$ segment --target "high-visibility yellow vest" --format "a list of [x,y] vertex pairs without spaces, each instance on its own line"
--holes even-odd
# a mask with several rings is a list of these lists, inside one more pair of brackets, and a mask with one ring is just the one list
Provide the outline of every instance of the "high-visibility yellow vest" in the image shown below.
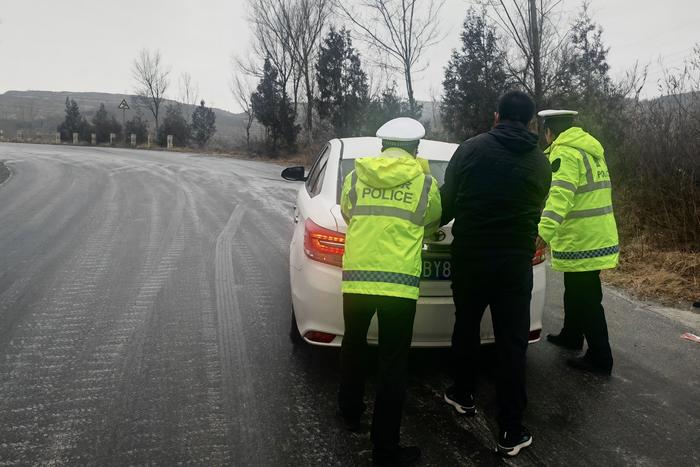
[[355,169],[345,177],[341,197],[341,211],[348,225],[343,262],[342,293],[368,294],[418,299],[422,264],[421,257],[424,235],[430,235],[438,230],[441,214],[441,203],[437,182],[432,176],[425,174],[420,163],[406,151],[396,148],[388,148],[378,157],[361,158],[356,160]]
[[539,235],[550,245],[553,269],[567,272],[588,271],[614,268],[618,264],[619,242],[611,195],[611,183],[602,145],[592,136],[580,128],[572,127],[559,135],[547,150],[552,168],[552,181],[549,195],[538,228]]

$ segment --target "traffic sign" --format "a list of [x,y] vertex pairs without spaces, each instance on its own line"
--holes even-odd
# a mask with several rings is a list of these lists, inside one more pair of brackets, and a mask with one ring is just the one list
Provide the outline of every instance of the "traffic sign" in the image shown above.
[[127,102],[126,103],[126,99],[123,99],[119,105],[118,108],[123,110],[127,110],[130,108]]

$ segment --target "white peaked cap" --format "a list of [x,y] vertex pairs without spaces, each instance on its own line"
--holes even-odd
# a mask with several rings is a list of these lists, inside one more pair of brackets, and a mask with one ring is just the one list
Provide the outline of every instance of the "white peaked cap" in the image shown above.
[[384,140],[399,141],[417,141],[425,136],[425,128],[420,122],[414,119],[405,117],[400,117],[388,121],[377,130],[376,136]]
[[564,110],[551,109],[547,110],[543,110],[538,112],[538,116],[544,118],[554,117],[561,116],[573,116],[578,115],[578,111],[568,110]]

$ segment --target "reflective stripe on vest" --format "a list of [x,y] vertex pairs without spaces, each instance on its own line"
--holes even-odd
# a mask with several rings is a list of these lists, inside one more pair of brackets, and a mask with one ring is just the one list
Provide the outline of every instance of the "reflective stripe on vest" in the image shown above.
[[562,216],[557,213],[553,211],[547,210],[548,211],[543,211],[542,216],[542,217],[546,217],[551,219],[561,224],[564,220]]
[[567,219],[594,217],[603,215],[608,214],[613,212],[613,206],[606,206],[604,207],[590,209],[574,211],[570,211],[567,215]]
[[583,251],[570,252],[552,251],[553,258],[563,260],[575,260],[595,258],[619,253],[619,244],[614,246],[591,250]]
[[431,188],[433,178],[429,175],[425,175],[423,188],[414,216],[413,223],[419,225],[423,225],[425,214],[427,207],[429,197],[429,193]]
[[350,191],[348,195],[350,203],[350,210],[349,217],[352,218],[352,211],[357,203],[357,193],[356,188],[358,176],[354,169],[351,176],[351,184]]
[[[577,190],[572,190],[572,191],[580,193],[595,191],[601,189],[611,188],[611,182],[608,180],[598,182],[594,182],[593,172],[587,153],[583,150],[579,148],[576,148],[581,154],[586,171],[586,176],[587,184],[579,187]],[[551,184],[554,186],[554,183]]]
[[414,212],[396,207],[388,206],[366,205],[358,206],[351,209],[351,217],[356,215],[371,216],[385,216],[394,217],[413,222]]
[[556,186],[564,188],[576,193],[577,189],[576,185],[570,182],[562,180],[554,180],[551,182],[551,186],[554,187]]
[[345,281],[368,282],[379,282],[395,284],[414,287],[418,287],[420,283],[420,277],[395,272],[377,271],[349,270],[344,270],[342,273],[342,280]]
[[[570,211],[566,216],[566,220],[572,219],[594,217],[603,215],[608,214],[613,212],[613,206],[607,206],[605,207],[574,211]],[[543,211],[542,216],[553,220],[561,224],[564,222],[565,218],[556,212],[547,210],[548,211]]]
[[430,191],[433,179],[431,175],[425,175],[423,188],[415,212],[392,206],[368,205],[357,206],[357,176],[354,170],[352,174],[350,191],[348,195],[351,204],[349,216],[351,218],[356,215],[371,216],[383,216],[394,217],[411,222],[419,226],[423,225],[425,213],[427,209]]

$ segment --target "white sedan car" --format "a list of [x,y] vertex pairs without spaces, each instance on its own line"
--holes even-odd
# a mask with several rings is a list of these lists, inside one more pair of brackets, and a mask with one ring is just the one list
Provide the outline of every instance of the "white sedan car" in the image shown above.
[[[307,342],[311,344],[327,346],[340,346],[344,330],[341,285],[342,259],[347,226],[342,217],[339,204],[341,187],[345,176],[353,169],[355,158],[377,155],[381,152],[381,139],[372,137],[333,139],[321,151],[307,175],[301,166],[286,168],[281,176],[288,180],[305,182],[298,192],[294,214],[295,227],[290,247],[290,277],[292,304],[291,337],[295,343]],[[435,241],[426,240],[423,250],[423,268],[413,334],[412,347],[450,347],[454,318],[454,312],[450,276],[451,266],[450,262],[451,224],[441,228]],[[539,341],[542,325],[546,278],[544,251],[538,251],[533,259],[534,284],[531,303],[530,342]],[[442,186],[447,165],[458,145],[422,139],[419,148],[419,157],[428,160],[432,174]],[[481,325],[482,343],[494,342],[490,310],[486,309]],[[375,314],[368,333],[368,343],[376,343],[378,332]]]

